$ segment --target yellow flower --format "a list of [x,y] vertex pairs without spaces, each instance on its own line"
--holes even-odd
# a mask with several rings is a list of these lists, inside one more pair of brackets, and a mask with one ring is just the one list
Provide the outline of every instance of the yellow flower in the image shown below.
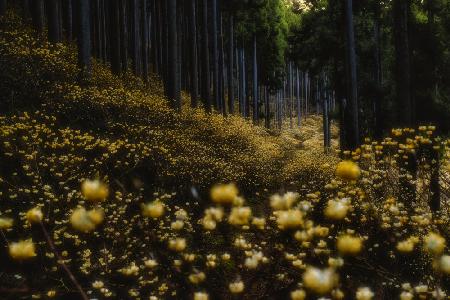
[[424,250],[429,253],[433,255],[437,255],[442,254],[445,248],[446,242],[444,238],[438,234],[436,233],[429,233],[424,239]]
[[360,253],[362,249],[362,242],[361,238],[348,235],[343,235],[338,238],[337,243],[337,249],[341,255],[356,255]]
[[359,166],[355,163],[351,161],[343,161],[338,164],[338,165],[336,169],[336,175],[342,179],[351,181],[353,180],[357,180],[359,177],[361,172]]
[[26,216],[27,221],[31,224],[33,224],[41,222],[43,218],[43,214],[40,208],[38,206],[27,211]]
[[181,251],[185,250],[186,246],[186,240],[183,238],[175,238],[177,239],[170,240],[168,245],[170,250],[177,252],[181,252]]
[[290,293],[291,300],[304,300],[306,297],[306,292],[303,290],[295,290]]
[[233,204],[233,203],[238,195],[238,190],[236,186],[235,185],[231,183],[232,184],[223,184],[214,186],[211,190],[210,195],[212,201],[219,204]]
[[371,290],[371,289],[367,287],[362,287],[364,288],[358,288],[357,292],[356,293],[356,300],[370,300],[373,298],[374,294]]
[[327,269],[321,270],[317,268],[313,267],[308,267],[303,275],[303,283],[306,288],[318,294],[325,294],[331,291],[337,283],[337,276],[332,269]]
[[198,284],[202,282],[206,279],[206,276],[204,272],[200,272],[198,273],[190,274],[189,277],[188,276],[190,282],[194,284]]
[[230,214],[228,222],[233,225],[245,225],[249,223],[249,218],[251,217],[252,213],[250,207],[233,207]]
[[32,258],[36,256],[35,247],[35,246],[31,239],[27,240],[17,242],[14,242],[9,244],[9,255],[10,255],[12,259],[20,261],[25,260]]
[[0,217],[0,230],[5,230],[11,228],[13,225],[13,219],[10,218],[6,218]]
[[440,270],[444,273],[448,275],[450,275],[450,257],[449,255],[445,255],[440,258],[439,263]]
[[143,204],[141,205],[142,211],[143,216],[148,217],[155,219],[159,218],[164,214],[164,210],[165,210],[164,204],[159,201],[154,201],[154,202],[147,204]]
[[207,293],[201,292],[196,292],[194,295],[194,300],[207,300],[209,299],[209,295]]
[[400,300],[412,300],[414,299],[414,295],[410,292],[404,291],[400,294]]
[[108,197],[109,193],[108,187],[103,183],[98,180],[87,180],[83,182],[81,187],[81,191],[83,195],[88,201],[97,202],[103,201]]
[[301,211],[299,210],[289,210],[287,211],[280,211],[276,212],[277,214],[277,223],[279,228],[283,230],[297,228],[302,226],[303,224],[303,215]]
[[418,242],[418,238],[413,236],[403,241],[398,242],[396,248],[399,252],[404,253],[409,253],[413,251],[416,243]]
[[79,231],[87,233],[95,230],[96,226],[103,222],[104,214],[102,210],[96,209],[87,212],[85,208],[77,208],[72,214],[70,218],[70,222],[73,228]]
[[334,220],[341,220],[345,218],[347,214],[350,207],[349,207],[347,199],[343,199],[339,200],[329,200],[327,204],[327,206],[324,211],[325,216],[329,219]]
[[245,287],[243,282],[241,281],[237,281],[229,284],[229,289],[232,294],[238,294],[243,292]]

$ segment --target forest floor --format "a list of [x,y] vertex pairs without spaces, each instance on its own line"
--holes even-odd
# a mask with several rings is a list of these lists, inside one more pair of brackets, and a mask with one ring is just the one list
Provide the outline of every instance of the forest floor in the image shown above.
[[[436,139],[433,128],[399,129],[381,141],[367,141],[357,151],[337,154],[338,128],[332,125],[332,152],[324,154],[321,116],[310,115],[298,130],[269,131],[237,116],[224,117],[185,106],[180,114],[169,108],[159,80],[153,76],[147,85],[133,75],[113,76],[106,65],[95,60],[91,78],[80,78],[75,50],[72,45],[50,45],[12,18],[0,28],[0,230],[0,299],[54,298],[79,299],[78,285],[90,297],[120,299],[232,299],[307,299],[324,296],[336,299],[372,299],[397,299],[400,295],[430,299],[450,292],[448,244],[450,240],[449,169],[450,142]],[[442,208],[437,212],[430,210],[431,183],[440,177]],[[436,148],[443,153],[439,168],[430,156]],[[418,154],[416,179],[407,163]],[[61,264],[73,272],[76,285]],[[340,164],[339,155],[348,161]]]

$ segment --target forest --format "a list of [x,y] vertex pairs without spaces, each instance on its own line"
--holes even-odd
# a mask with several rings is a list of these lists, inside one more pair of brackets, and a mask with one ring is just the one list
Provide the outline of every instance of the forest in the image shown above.
[[293,300],[450,299],[450,0],[0,0],[0,299],[82,299]]

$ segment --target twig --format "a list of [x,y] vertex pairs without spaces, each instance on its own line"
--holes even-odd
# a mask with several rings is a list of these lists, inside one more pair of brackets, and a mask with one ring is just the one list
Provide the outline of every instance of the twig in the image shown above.
[[63,259],[57,251],[55,246],[53,242],[42,221],[40,222],[39,222],[44,234],[48,244],[55,255],[57,259],[58,264],[61,266],[68,276],[77,289],[81,296],[83,300],[89,300],[88,296],[86,294],[72,273],[67,266],[63,261]]

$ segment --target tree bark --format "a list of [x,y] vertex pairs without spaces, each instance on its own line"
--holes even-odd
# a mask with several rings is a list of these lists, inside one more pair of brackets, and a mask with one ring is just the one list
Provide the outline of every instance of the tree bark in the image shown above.
[[33,28],[39,33],[42,33],[44,28],[44,9],[43,0],[32,0],[31,5],[31,11]]
[[202,11],[202,47],[203,51],[202,60],[202,97],[205,102],[205,108],[207,112],[211,112],[211,108],[210,85],[210,79],[209,56],[209,51],[208,20],[208,0],[203,0]]
[[57,0],[46,0],[47,15],[48,23],[48,41],[52,43],[56,43],[60,42],[60,29],[58,13],[58,5]]
[[220,111],[219,88],[219,68],[218,45],[218,25],[217,16],[218,12],[217,7],[217,0],[211,0],[212,4],[212,41],[213,47],[212,51],[213,57],[213,81],[214,101],[214,105],[216,110]]
[[137,76],[141,75],[140,69],[139,52],[139,19],[138,0],[130,0],[131,35],[131,57],[133,73]]
[[179,83],[178,72],[178,61],[177,26],[177,0],[168,0],[168,21],[169,25],[168,30],[168,97],[171,104],[173,108],[179,111],[181,110],[181,100]]
[[383,127],[383,119],[381,107],[381,103],[383,102],[382,79],[381,50],[381,15],[381,5],[378,1],[374,1],[374,41],[374,67],[375,91],[375,98],[373,103],[374,117],[374,134],[375,138],[379,139],[382,137]]
[[149,71],[149,43],[148,32],[149,34],[148,27],[148,15],[147,0],[141,0],[141,27],[142,39],[141,37],[142,45],[141,49],[142,55],[142,73],[144,81],[146,82],[148,81]]
[[398,110],[398,121],[400,126],[411,126],[413,121],[413,117],[411,91],[411,75],[410,52],[410,48],[408,28],[408,15],[410,2],[407,0],[396,0],[393,2],[394,22],[394,33],[395,55],[396,71],[395,69],[396,92],[396,99]]
[[72,33],[73,24],[72,19],[72,1],[70,0],[63,0],[63,16],[62,21],[66,39],[69,41],[73,40]]
[[78,56],[79,64],[83,71],[88,75],[91,73],[91,48],[90,25],[90,9],[89,0],[78,0],[79,12],[79,23],[78,48]]
[[257,53],[257,41],[256,34],[254,34],[253,37],[253,55],[252,53],[253,59],[253,121],[256,125],[258,122],[258,114],[259,116],[258,107],[258,74]]
[[196,22],[197,18],[196,13],[196,0],[190,0],[189,7],[189,23],[190,35],[189,33],[190,39],[190,72],[191,82],[190,86],[191,102],[191,107],[197,107],[198,89],[198,68],[197,45],[197,27]]
[[359,133],[358,110],[357,78],[355,45],[352,0],[345,0],[346,23],[346,37],[348,64],[347,92],[348,98],[346,109],[346,117],[345,121],[347,145],[350,149],[354,149],[359,146]]
[[0,0],[0,17],[4,15],[5,15],[6,11],[6,0]]
[[109,38],[110,43],[111,57],[110,59],[112,72],[117,75],[120,75],[122,69],[121,62],[121,56],[120,52],[121,48],[120,35],[120,21],[119,14],[120,4],[120,0],[109,0],[109,15],[110,25],[110,40]]
[[228,79],[228,104],[229,114],[234,114],[234,76],[233,72],[234,66],[234,17],[232,13],[230,11],[229,22],[228,26],[229,32],[228,57]]

